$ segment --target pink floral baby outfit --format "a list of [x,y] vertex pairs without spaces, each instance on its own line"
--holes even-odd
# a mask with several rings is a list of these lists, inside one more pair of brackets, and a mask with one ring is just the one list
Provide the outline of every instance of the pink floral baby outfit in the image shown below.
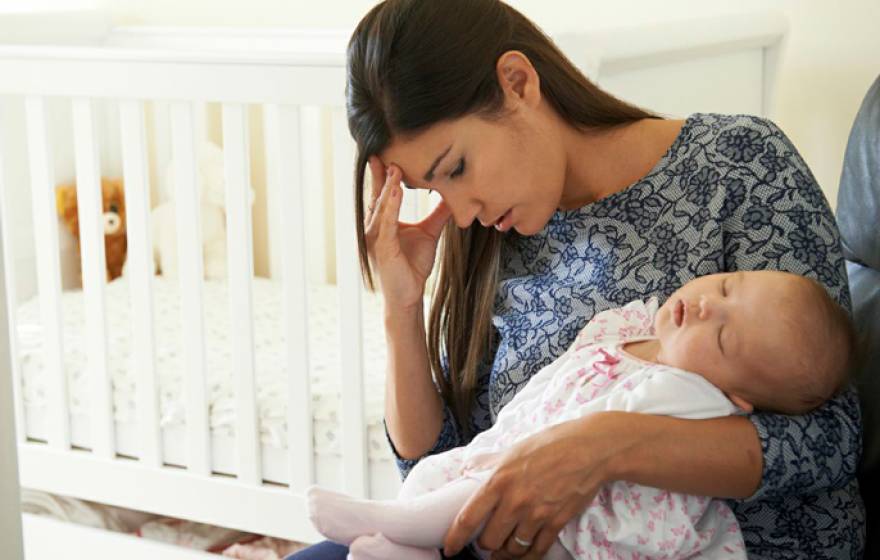
[[[505,450],[517,442],[550,426],[598,411],[626,411],[698,419],[727,416],[738,412],[737,407],[717,388],[700,376],[683,370],[643,361],[623,352],[621,346],[626,342],[654,338],[653,321],[659,305],[655,297],[645,302],[635,301],[623,307],[602,312],[586,325],[566,352],[533,376],[526,386],[503,408],[493,426],[475,437],[468,445],[422,459],[404,482],[407,495],[433,490],[464,476],[485,480],[490,477],[492,470],[462,473],[462,465],[475,456]],[[746,559],[744,541],[735,516],[724,501],[676,493],[622,481],[618,481],[604,486],[590,506],[579,516],[571,520],[559,534],[559,541],[574,559],[612,559]]]

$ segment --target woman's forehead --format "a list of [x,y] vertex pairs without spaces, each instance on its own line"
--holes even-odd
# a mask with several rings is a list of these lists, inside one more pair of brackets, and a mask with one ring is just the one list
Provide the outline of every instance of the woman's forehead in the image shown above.
[[449,122],[436,124],[416,134],[394,137],[388,147],[379,154],[380,159],[385,167],[393,164],[399,167],[403,172],[404,181],[413,186],[421,186],[430,181],[435,173],[437,166],[451,151],[462,131],[461,127]]

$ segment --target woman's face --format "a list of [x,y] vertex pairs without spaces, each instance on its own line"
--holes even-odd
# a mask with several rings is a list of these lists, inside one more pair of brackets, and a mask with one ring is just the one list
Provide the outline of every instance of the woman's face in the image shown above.
[[541,95],[537,74],[525,58],[517,53],[509,53],[500,60],[498,68],[499,80],[504,96],[504,107],[500,117],[492,119],[471,115],[438,123],[415,135],[396,138],[379,156],[385,166],[396,165],[401,169],[404,184],[411,188],[435,190],[450,209],[459,228],[466,228],[475,220],[487,227],[498,226],[503,232],[514,228],[521,234],[530,235],[542,230],[560,204],[566,173],[566,156],[555,114]]

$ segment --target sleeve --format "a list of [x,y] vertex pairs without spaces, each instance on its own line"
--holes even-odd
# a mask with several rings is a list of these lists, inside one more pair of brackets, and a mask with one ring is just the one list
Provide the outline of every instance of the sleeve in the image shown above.
[[670,416],[687,419],[702,419],[729,416],[738,412],[738,408],[717,388],[700,375],[678,369],[661,366],[653,366],[653,375],[639,383],[631,390],[615,390],[607,404],[607,409],[648,414]]
[[458,426],[450,407],[444,404],[443,413],[443,423],[437,439],[433,447],[422,456],[415,459],[406,459],[400,456],[393,443],[388,432],[387,426],[383,420],[387,440],[394,456],[402,480],[405,480],[409,473],[422,458],[432,455],[437,454],[462,445],[462,440]]
[[650,334],[652,330],[654,316],[659,308],[659,303],[656,297],[652,297],[645,301],[636,299],[622,307],[607,309],[596,314],[580,331],[570,347],[576,349],[593,344],[605,344],[622,338]]
[[[817,279],[841,305],[850,311],[851,303],[838,228],[826,198],[806,164],[792,143],[774,123],[766,119],[752,118],[747,122],[720,132],[716,144],[719,160],[727,176],[721,182],[727,189],[724,201],[724,264],[726,270],[777,269]],[[842,487],[855,476],[861,448],[860,410],[855,388],[851,387],[809,414],[796,416],[757,412],[748,416],[759,434],[763,451],[763,472],[761,486],[748,501]]]

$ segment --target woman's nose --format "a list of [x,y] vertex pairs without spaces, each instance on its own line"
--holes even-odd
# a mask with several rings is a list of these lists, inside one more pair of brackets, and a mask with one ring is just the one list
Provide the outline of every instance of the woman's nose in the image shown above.
[[480,205],[469,201],[458,199],[452,199],[444,197],[444,201],[452,213],[457,226],[462,229],[469,227],[478,217],[480,209]]

